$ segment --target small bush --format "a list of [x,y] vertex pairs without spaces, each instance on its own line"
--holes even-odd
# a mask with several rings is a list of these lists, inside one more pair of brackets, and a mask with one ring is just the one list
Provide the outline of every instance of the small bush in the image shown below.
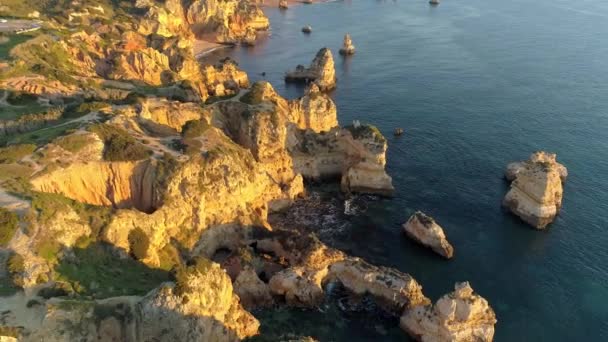
[[5,247],[10,241],[14,235],[18,227],[19,222],[18,218],[16,214],[12,212],[0,207],[0,246]]
[[120,128],[105,124],[97,124],[89,127],[90,131],[97,134],[105,142],[104,159],[110,161],[132,161],[145,159],[150,155],[151,151],[142,144],[140,143],[127,132]]
[[191,120],[186,122],[182,128],[182,137],[187,138],[195,138],[201,136],[205,131],[211,127],[206,121],[202,120]]
[[150,245],[150,242],[148,237],[142,229],[136,228],[129,233],[128,239],[129,243],[130,251],[133,257],[138,260],[141,260],[146,258],[148,254],[148,250]]
[[20,144],[18,145],[14,145],[2,148],[0,148],[0,163],[14,163],[26,156],[33,153],[36,148],[36,145],[30,144]]
[[88,135],[78,134],[72,134],[70,135],[64,136],[54,140],[53,143],[59,146],[65,150],[70,152],[75,153],[79,151],[88,145],[90,141]]
[[24,285],[23,273],[25,270],[25,264],[24,259],[21,255],[17,253],[12,253],[9,257],[7,261],[7,268],[11,279],[14,285],[21,287]]

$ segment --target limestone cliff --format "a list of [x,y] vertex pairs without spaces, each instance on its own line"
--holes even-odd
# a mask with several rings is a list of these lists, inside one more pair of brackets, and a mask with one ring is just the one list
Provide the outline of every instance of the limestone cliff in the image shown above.
[[473,341],[488,342],[493,340],[494,326],[497,321],[494,312],[485,299],[474,293],[468,282],[455,284],[455,291],[442,297],[432,306],[419,306],[405,311],[400,322],[400,326],[413,337],[420,341],[428,342],[441,341]]
[[503,205],[516,215],[529,224],[538,229],[542,229],[552,222],[561,209],[563,193],[560,171],[556,164],[545,162],[535,162],[533,163],[527,163],[525,167],[519,171],[508,192],[503,200]]

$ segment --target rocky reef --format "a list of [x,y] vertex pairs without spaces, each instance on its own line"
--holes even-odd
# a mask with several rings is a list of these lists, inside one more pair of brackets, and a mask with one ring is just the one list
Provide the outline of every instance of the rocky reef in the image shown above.
[[433,306],[420,306],[410,310],[406,310],[400,321],[400,326],[413,337],[420,341],[493,341],[494,326],[497,321],[494,312],[485,299],[474,293],[468,282],[456,283],[454,292],[441,297]]
[[309,83],[311,82],[316,84],[320,90],[327,91],[335,88],[336,84],[335,68],[334,65],[333,56],[331,52],[328,48],[322,48],[316,55],[308,68],[307,68],[302,65],[298,65],[295,70],[287,72],[284,79],[288,82],[302,82]]
[[404,230],[408,237],[423,245],[432,249],[433,251],[447,259],[453,258],[454,249],[448,241],[441,227],[436,223],[434,219],[417,210],[403,226]]
[[561,208],[563,195],[562,181],[567,177],[567,171],[564,166],[556,162],[554,154],[548,154],[544,152],[535,152],[529,160],[524,162],[509,164],[506,175],[509,180],[515,177],[510,189],[503,200],[503,206],[532,226],[538,229],[543,229],[554,220]]

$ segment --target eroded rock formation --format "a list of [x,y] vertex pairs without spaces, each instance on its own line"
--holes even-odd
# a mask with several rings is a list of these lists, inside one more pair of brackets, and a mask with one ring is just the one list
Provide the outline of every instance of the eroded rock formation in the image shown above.
[[488,342],[493,340],[494,326],[497,321],[494,312],[485,299],[474,293],[468,282],[455,284],[455,291],[442,297],[432,306],[419,306],[412,309],[406,310],[400,321],[400,326],[413,337],[420,341],[428,342],[441,341],[483,341]]
[[331,52],[328,48],[322,48],[316,55],[309,67],[307,68],[299,64],[296,69],[286,73],[285,80],[289,82],[307,82],[305,83],[313,82],[323,91],[327,91],[335,88],[336,84],[335,68],[334,65],[333,56]]
[[511,184],[511,188],[503,200],[503,205],[524,221],[538,229],[542,229],[552,222],[561,209],[563,193],[562,181],[567,177],[567,171],[565,167],[555,161],[555,155],[537,151],[528,161],[510,165],[507,169],[506,178],[516,178]]
[[352,42],[352,40],[349,34],[344,35],[343,45],[339,52],[342,55],[351,55],[355,53],[355,47]]
[[448,259],[452,258],[453,254],[453,247],[448,241],[441,227],[436,223],[434,219],[417,210],[403,226],[404,230],[408,237],[409,237],[423,245],[430,248],[438,254]]
[[568,171],[566,167],[556,161],[556,154],[543,151],[537,151],[532,154],[527,161],[514,162],[507,165],[507,169],[505,171],[505,178],[510,181],[515,180],[519,172],[525,169],[528,165],[536,163],[549,163],[558,170],[562,183],[566,181],[568,175]]

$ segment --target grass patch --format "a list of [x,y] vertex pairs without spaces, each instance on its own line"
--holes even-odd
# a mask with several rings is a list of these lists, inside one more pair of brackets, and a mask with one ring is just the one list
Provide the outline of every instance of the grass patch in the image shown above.
[[15,144],[34,144],[38,146],[44,145],[56,138],[65,134],[79,127],[81,123],[75,122],[74,123],[62,124],[41,129],[22,134],[14,134],[2,137],[0,137],[0,145]]
[[186,139],[200,137],[205,131],[211,127],[205,120],[191,120],[186,122],[182,128],[182,137]]
[[85,147],[91,143],[91,139],[88,135],[82,134],[73,134],[61,137],[54,140],[53,143],[59,146],[63,149],[70,152],[75,153],[81,150]]
[[125,259],[115,256],[110,245],[99,243],[95,243],[83,248],[75,248],[73,261],[62,261],[55,270],[60,280],[71,283],[80,295],[94,296],[96,298],[105,298],[124,295],[144,295],[161,283],[169,280],[169,273],[163,270],[149,268],[144,264],[129,258]]
[[95,133],[103,140],[105,145],[104,154],[104,159],[110,161],[132,161],[141,160],[148,157],[153,153],[145,145],[141,144],[126,131],[120,128],[106,124],[97,124],[89,127],[89,131]]
[[1,207],[0,208],[0,247],[6,247],[14,235],[18,228],[19,222],[18,217],[16,214]]
[[14,145],[2,148],[0,148],[0,163],[6,164],[9,163],[15,163],[20,160],[24,157],[33,153],[36,148],[36,145],[30,144],[22,144],[18,145]]
[[[13,34],[11,35],[4,35],[9,40],[4,43],[0,43],[0,55],[0,59],[8,59],[10,55],[10,51],[16,46],[27,41],[33,37],[31,35],[23,34]],[[0,42],[2,41],[2,36],[0,33]]]
[[352,125],[344,127],[351,132],[352,136],[356,139],[372,139],[379,143],[386,143],[386,139],[379,130],[378,128],[372,125],[360,125],[357,127]]

